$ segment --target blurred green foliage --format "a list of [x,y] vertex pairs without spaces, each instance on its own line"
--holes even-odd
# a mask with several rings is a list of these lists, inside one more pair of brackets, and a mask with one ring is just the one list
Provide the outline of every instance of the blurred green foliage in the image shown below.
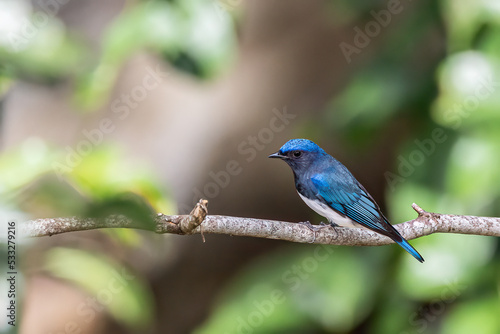
[[46,269],[54,276],[66,280],[83,288],[93,297],[78,305],[76,312],[86,322],[93,320],[98,312],[108,311],[117,321],[137,330],[146,328],[150,323],[154,313],[153,306],[153,298],[147,284],[125,267],[105,256],[71,248],[53,248],[46,255]]
[[[208,80],[225,69],[232,60],[235,48],[235,35],[230,15],[220,15],[212,2],[196,0],[180,1],[149,1],[127,2],[122,12],[106,27],[102,38],[93,46],[50,12],[54,5],[47,10],[25,1],[7,1],[0,2],[0,97],[4,97],[14,82],[21,80],[48,85],[71,84],[76,109],[89,112],[97,110],[107,102],[120,70],[131,57],[145,51],[155,53],[178,69],[199,79]],[[83,157],[34,137],[27,138],[18,146],[2,152],[0,159],[0,210],[12,217],[16,211],[22,216],[24,211],[35,217],[74,216],[104,217],[113,214],[125,215],[150,230],[154,228],[152,217],[157,212],[175,214],[176,207],[150,167],[138,162],[126,161],[118,145],[98,145]],[[47,253],[46,266],[50,273],[80,286],[94,297],[106,291],[115,271],[128,271],[104,256],[74,249],[58,248]],[[106,301],[100,303],[118,322],[141,331],[149,325],[155,312],[151,294],[141,277],[135,276]],[[126,247],[140,247],[143,241],[138,231],[126,229],[100,231]]]
[[[24,211],[35,217],[61,217],[65,216],[104,217],[115,214],[123,215],[139,224],[144,230],[154,230],[156,226],[153,219],[156,212],[175,213],[175,206],[150,169],[146,166],[130,162],[124,164],[124,156],[116,146],[98,146],[67,173],[57,174],[53,165],[53,161],[64,161],[65,153],[36,138],[28,138],[20,146],[2,154],[0,158],[0,215],[11,217],[16,216],[15,210]],[[82,250],[67,248],[57,248],[49,251],[45,257],[44,268],[53,275],[69,281],[85,290],[99,302],[82,302],[76,311],[80,318],[88,322],[92,320],[98,312],[107,312],[124,326],[140,331],[148,327],[155,312],[153,300],[149,286],[139,274],[132,274],[126,266],[116,263],[109,257]],[[113,241],[119,243],[126,248],[140,248],[146,240],[138,230],[128,229],[99,230]]]
[[[76,80],[75,104],[83,110],[93,111],[104,104],[114,86],[119,70],[130,57],[137,53],[147,50],[154,52],[167,60],[178,69],[202,79],[209,79],[224,70],[234,57],[235,37],[231,15],[223,15],[213,2],[200,0],[189,0],[185,1],[142,1],[126,6],[122,13],[108,26],[100,43],[101,52],[96,55],[93,49],[70,31],[54,16],[46,14],[47,20],[40,22],[36,13],[28,9],[22,10],[14,27],[5,24],[4,38],[0,39],[0,94],[10,79],[24,79],[49,83],[55,83],[71,78]],[[26,6],[21,3],[10,2],[11,10]]]
[[369,255],[362,257],[346,249],[333,246],[318,245],[316,246],[285,249],[271,256],[261,259],[241,272],[234,284],[221,299],[222,306],[218,308],[206,326],[198,330],[197,333],[246,333],[307,332],[312,328],[344,332],[357,325],[367,317],[375,301],[377,289],[384,284],[384,273],[376,270],[377,265],[383,265],[379,259],[375,259]]
[[[382,136],[388,123],[405,118],[410,123],[408,140],[399,145],[390,173],[401,177],[387,186],[387,203],[390,221],[399,222],[416,217],[410,205],[414,201],[428,211],[500,217],[500,93],[500,9],[497,0],[471,1],[440,0],[415,7],[398,25],[399,29],[385,28],[379,48],[369,61],[350,64],[358,68],[344,89],[331,102],[324,114],[324,121],[314,125],[315,133],[336,133],[355,152],[367,150],[374,139]],[[256,260],[241,271],[221,295],[206,322],[197,329],[196,333],[471,333],[500,333],[500,256],[497,239],[477,236],[434,235],[411,242],[426,257],[423,266],[395,246],[368,248],[327,247],[308,245],[286,249]],[[104,104],[115,83],[121,66],[136,53],[145,50],[156,53],[177,68],[203,81],[223,72],[234,56],[236,35],[231,19],[221,6],[209,1],[191,0],[187,1],[131,1],[106,30],[97,56],[88,45],[54,17],[36,30],[35,37],[15,40],[0,39],[0,95],[5,94],[12,83],[18,79],[54,84],[70,79],[75,81],[74,102],[83,110],[95,110]],[[35,138],[27,138],[23,143],[0,157],[0,204],[3,210],[24,210],[38,216],[85,215],[98,216],[121,212],[146,222],[153,211],[174,212],[175,206],[148,166],[125,163],[118,147],[100,145],[67,173],[56,175],[53,161],[64,161],[66,152]],[[70,281],[97,296],[122,268],[104,255],[58,247],[47,254],[48,269],[52,274]],[[144,328],[154,314],[151,292],[142,280],[124,269],[128,275],[135,276],[107,303],[107,310],[117,321],[136,328]],[[333,1],[328,4],[328,12],[338,25],[350,25],[374,20],[369,11],[386,8],[387,1]],[[433,40],[434,34],[444,35],[445,44],[440,58],[427,57],[421,41]],[[104,231],[129,247],[141,246],[137,232],[130,230]],[[432,135],[436,129],[443,132],[438,143]],[[403,160],[412,167],[402,173]],[[27,11],[22,23],[34,13]],[[425,147],[416,143],[434,143]]]
[[79,104],[93,109],[106,98],[114,84],[118,72],[123,63],[135,53],[145,49],[151,50],[160,54],[176,68],[201,78],[210,78],[227,66],[232,57],[235,43],[234,35],[229,17],[217,15],[211,2],[196,0],[170,2],[164,1],[146,1],[128,8],[115,20],[106,33],[103,39],[103,52],[98,64],[89,74],[82,77],[77,95]]
[[[123,163],[124,156],[118,147],[109,145],[100,145],[88,153],[79,163],[72,166],[66,165],[64,169],[57,167],[56,162],[65,162],[67,158],[67,151],[50,146],[39,138],[27,138],[21,145],[3,153],[0,157],[0,181],[2,185],[0,189],[0,195],[3,205],[23,207],[26,201],[32,202],[36,199],[42,201],[44,209],[50,212],[45,216],[51,216],[50,209],[54,213],[70,215],[84,215],[89,212],[97,212],[100,206],[107,206],[103,203],[132,207],[148,216],[154,212],[175,212],[175,205],[170,201],[165,189],[158,187],[159,183],[149,167],[136,163]],[[133,193],[147,201],[147,207],[140,199],[134,198]],[[36,213],[32,206],[30,211]],[[53,182],[57,178],[59,182]]]

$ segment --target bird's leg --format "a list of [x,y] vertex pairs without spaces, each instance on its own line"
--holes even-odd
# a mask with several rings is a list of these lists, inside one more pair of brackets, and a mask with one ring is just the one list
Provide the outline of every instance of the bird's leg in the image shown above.
[[332,226],[330,227],[334,228],[339,225],[332,223],[325,223],[321,221],[319,225],[319,226],[316,227],[316,230],[319,230],[324,228],[327,227]]
[[329,224],[324,224],[327,226],[331,226],[337,237],[338,237],[338,233],[336,229],[336,227],[339,227],[339,225],[333,222],[329,222]]
[[324,228],[324,227],[333,226],[331,227],[339,226],[333,223],[331,224],[327,224],[321,221],[319,225],[314,225],[309,222],[310,221],[306,221],[304,222],[300,222],[298,223],[307,227],[312,231],[314,231],[316,232]]
[[319,225],[313,225],[308,221],[304,221],[306,222],[300,222],[298,223],[307,227],[312,231],[314,231],[316,232],[320,230],[325,227],[332,226],[332,227],[339,226],[334,223],[327,224],[327,223],[322,222],[321,221]]

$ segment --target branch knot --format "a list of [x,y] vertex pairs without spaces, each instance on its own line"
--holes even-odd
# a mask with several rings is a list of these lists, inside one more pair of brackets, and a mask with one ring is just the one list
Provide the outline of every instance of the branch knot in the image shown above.
[[197,227],[201,225],[205,218],[208,212],[208,201],[204,199],[200,199],[199,201],[190,213],[190,214],[181,219],[179,223],[180,230],[185,234],[192,234]]

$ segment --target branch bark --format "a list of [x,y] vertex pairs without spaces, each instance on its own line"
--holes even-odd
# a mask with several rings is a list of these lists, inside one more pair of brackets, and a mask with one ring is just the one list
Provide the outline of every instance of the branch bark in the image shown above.
[[[162,234],[166,233],[183,235],[196,234],[225,234],[233,236],[242,236],[284,240],[293,242],[355,246],[375,246],[393,243],[391,239],[369,230],[327,226],[313,227],[301,224],[279,221],[239,217],[207,215],[207,200],[200,200],[189,215],[170,215],[158,214],[155,218],[156,233]],[[493,236],[500,236],[500,218],[441,214],[427,212],[416,204],[412,204],[413,209],[419,214],[417,218],[394,226],[405,238],[409,240],[435,233],[451,233]],[[80,218],[75,217],[65,218],[54,218],[40,219],[28,221],[20,225],[20,235],[28,237],[41,237],[70,232],[104,228],[133,228],[144,229],[144,225],[139,224],[123,216],[116,215],[102,219]]]

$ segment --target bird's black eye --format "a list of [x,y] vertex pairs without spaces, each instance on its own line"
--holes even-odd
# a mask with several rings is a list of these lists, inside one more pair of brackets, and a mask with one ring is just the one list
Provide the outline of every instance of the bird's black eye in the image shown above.
[[292,153],[293,157],[298,158],[302,155],[302,152],[300,151],[293,151]]

